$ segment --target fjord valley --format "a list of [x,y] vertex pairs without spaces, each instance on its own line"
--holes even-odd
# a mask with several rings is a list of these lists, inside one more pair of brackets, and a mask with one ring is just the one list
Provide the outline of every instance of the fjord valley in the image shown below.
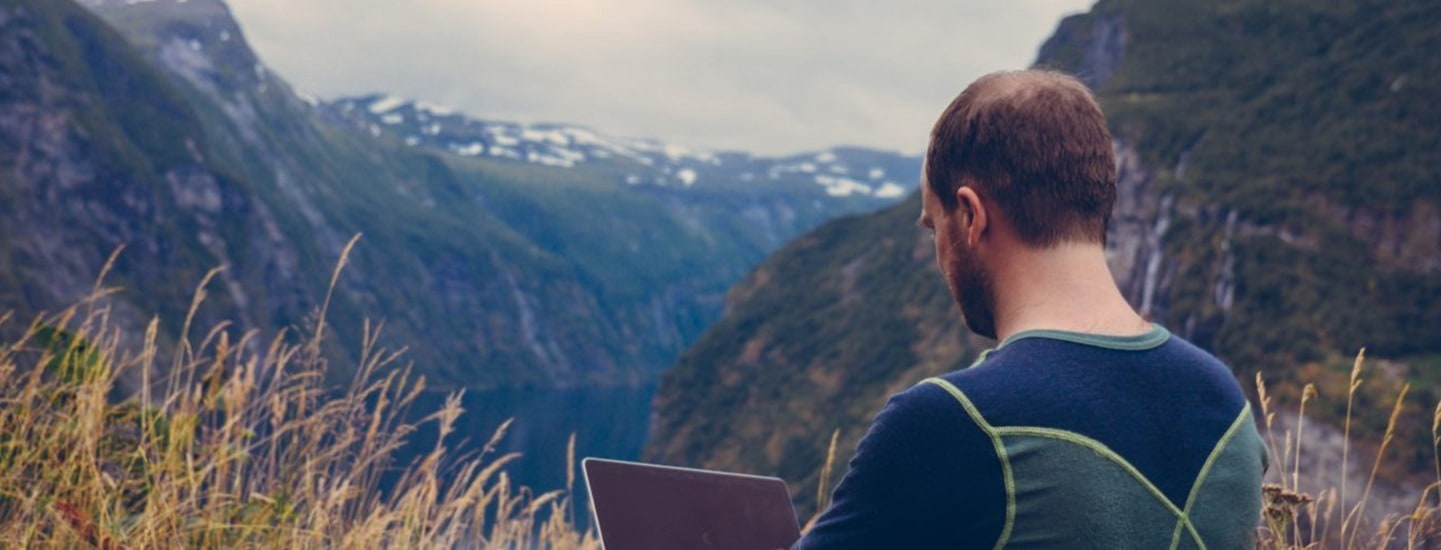
[[[156,318],[160,354],[168,359],[185,336],[201,337],[213,328],[310,336],[325,305],[324,374],[331,385],[349,383],[358,369],[369,329],[377,346],[399,351],[428,388],[421,401],[438,406],[449,391],[469,389],[468,405],[486,435],[510,413],[491,406],[547,411],[552,389],[599,392],[580,401],[605,404],[627,422],[617,453],[635,455],[642,442],[652,380],[721,313],[723,292],[770,251],[827,219],[891,204],[916,185],[916,158],[847,146],[785,158],[693,150],[651,139],[620,138],[580,126],[493,121],[386,95],[322,101],[298,92],[256,56],[225,3],[218,0],[92,1],[6,0],[0,7],[0,74],[4,75],[0,123],[0,308],[15,315],[5,330],[18,335],[37,313],[59,311],[90,294],[105,267],[106,307],[136,345]],[[560,461],[574,417],[609,418],[604,412],[569,410],[539,420],[551,445],[524,449]],[[131,370],[119,382],[121,394],[140,390],[140,372]],[[360,236],[328,294],[341,253],[356,234]],[[528,446],[522,423],[510,439]],[[190,312],[195,292],[203,283],[204,299]]]
[[[1125,295],[1143,314],[1223,358],[1246,387],[1255,389],[1258,373],[1270,384],[1275,442],[1271,475],[1294,470],[1304,493],[1348,485],[1347,509],[1362,495],[1371,465],[1398,392],[1411,385],[1397,416],[1394,441],[1380,460],[1372,512],[1410,512],[1434,476],[1433,410],[1441,393],[1441,139],[1436,47],[1441,46],[1441,7],[1426,2],[1190,2],[1101,0],[1089,12],[1066,18],[1040,49],[1035,65],[1074,73],[1094,89],[1110,123],[1120,169],[1119,199],[1108,237],[1107,257]],[[791,481],[794,496],[805,510],[815,502],[833,431],[839,433],[830,484],[840,479],[851,451],[887,397],[933,375],[963,367],[993,343],[969,336],[936,269],[932,242],[912,223],[921,210],[918,193],[905,202],[873,214],[833,221],[781,248],[727,295],[727,313],[665,374],[656,399],[656,421],[645,457],[656,461],[776,475]],[[1352,404],[1353,357],[1365,346],[1370,367]],[[1341,475],[1344,433],[1358,437],[1346,475]],[[1345,420],[1349,404],[1371,416],[1362,429]],[[1298,439],[1296,406],[1305,400],[1308,419]]]
[[[115,276],[128,277],[128,266],[142,263],[184,265],[193,273],[224,264],[214,297],[219,309],[234,303],[247,326],[270,326],[296,319],[313,307],[342,245],[355,233],[365,234],[332,310],[339,333],[354,334],[366,312],[385,317],[393,341],[435,340],[438,346],[412,350],[416,363],[435,363],[430,382],[448,387],[539,386],[639,379],[663,366],[718,310],[717,295],[764,252],[827,217],[884,203],[871,195],[889,182],[913,182],[914,172],[888,173],[885,179],[842,191],[816,183],[820,173],[783,172],[797,162],[776,161],[752,170],[762,176],[755,184],[707,177],[681,185],[686,158],[666,157],[667,145],[652,144],[662,155],[619,157],[635,145],[606,142],[618,156],[566,169],[546,165],[543,153],[517,160],[499,154],[505,147],[493,141],[485,158],[435,152],[454,143],[417,148],[370,128],[330,123],[345,116],[299,95],[254,56],[223,2],[94,2],[89,7],[122,33],[144,62],[156,69],[176,108],[195,121],[190,140],[168,140],[180,162],[203,162],[221,177],[188,185],[168,166],[154,168],[200,216],[216,218],[214,229],[195,231],[195,244],[162,247],[208,253],[145,262],[138,249],[121,256]],[[241,224],[225,209],[229,198],[252,218]],[[874,169],[863,151],[855,171]],[[649,185],[626,185],[626,177],[644,177]],[[97,248],[140,239],[112,238]],[[835,160],[826,169],[847,170],[845,161]],[[246,252],[258,253],[266,261],[249,261]],[[153,295],[137,284],[134,296]],[[377,113],[394,117],[406,107]],[[910,165],[892,160],[893,172]],[[554,145],[553,133],[539,140]]]

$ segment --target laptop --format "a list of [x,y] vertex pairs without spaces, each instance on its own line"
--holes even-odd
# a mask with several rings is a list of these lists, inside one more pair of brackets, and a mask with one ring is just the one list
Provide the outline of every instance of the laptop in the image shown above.
[[789,547],[801,537],[786,484],[779,478],[748,475],[592,458],[582,460],[584,476],[599,534],[606,550],[664,550],[687,549],[770,550]]

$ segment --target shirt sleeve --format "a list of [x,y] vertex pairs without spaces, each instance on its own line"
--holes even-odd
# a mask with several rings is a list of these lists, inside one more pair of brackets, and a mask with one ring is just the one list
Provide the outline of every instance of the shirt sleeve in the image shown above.
[[1001,531],[1005,512],[1005,497],[1001,466],[990,438],[970,418],[955,399],[937,386],[922,384],[893,396],[874,420],[849,463],[849,469],[835,491],[830,506],[813,527],[793,548],[802,550],[842,548],[992,548]]

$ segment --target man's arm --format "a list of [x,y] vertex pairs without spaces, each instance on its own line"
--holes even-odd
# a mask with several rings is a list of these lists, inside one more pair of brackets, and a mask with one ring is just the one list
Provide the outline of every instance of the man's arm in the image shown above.
[[893,396],[875,419],[869,431],[860,442],[846,474],[835,491],[831,505],[804,538],[796,543],[795,549],[856,548],[992,548],[1001,531],[1006,507],[1002,471],[991,440],[969,417],[959,403],[938,386],[922,384]]

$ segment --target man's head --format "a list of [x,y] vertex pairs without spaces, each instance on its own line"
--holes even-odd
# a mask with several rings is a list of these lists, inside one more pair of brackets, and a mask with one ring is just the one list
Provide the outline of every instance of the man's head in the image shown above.
[[1048,70],[992,73],[975,81],[951,102],[934,126],[923,170],[923,212],[919,223],[934,231],[938,263],[972,331],[991,338],[996,337],[994,284],[990,267],[1020,247],[1037,251],[1072,244],[1102,246],[1115,197],[1116,166],[1105,119],[1088,89],[1074,78]]

